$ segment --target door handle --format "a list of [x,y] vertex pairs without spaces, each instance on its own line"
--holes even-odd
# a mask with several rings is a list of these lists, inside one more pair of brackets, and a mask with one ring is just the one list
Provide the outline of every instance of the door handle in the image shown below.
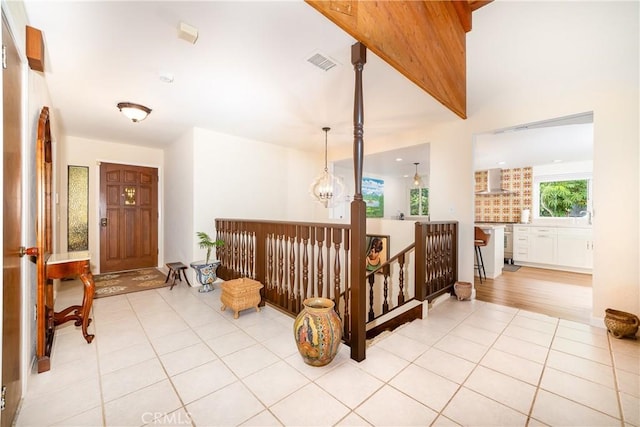
[[27,247],[21,246],[19,248],[19,255],[20,257],[24,257],[25,255],[34,256],[38,256],[39,251],[37,247],[25,248]]
[[100,220],[100,224],[102,227],[106,227],[107,225],[107,218],[101,218]]

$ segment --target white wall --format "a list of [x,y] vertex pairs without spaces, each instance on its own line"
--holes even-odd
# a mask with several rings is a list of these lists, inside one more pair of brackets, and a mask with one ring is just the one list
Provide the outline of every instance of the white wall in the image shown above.
[[[473,135],[487,131],[590,111],[594,111],[594,232],[593,309],[594,323],[601,325],[605,307],[610,307],[635,313],[640,313],[639,232],[640,228],[639,77],[639,2],[633,2],[550,2],[517,2],[497,1],[474,12],[472,31],[467,34],[467,120],[462,120],[452,115],[449,121],[434,125],[425,119],[425,127],[397,138],[394,147],[378,141],[368,143],[365,131],[365,151],[372,153],[429,141],[431,150],[430,193],[431,220],[459,220],[460,226],[459,279],[467,282],[473,280]],[[350,146],[335,156],[350,156]]]
[[366,221],[367,234],[390,235],[390,240],[389,245],[391,257],[414,242],[415,238],[415,221],[410,221],[408,220],[402,221],[386,219],[375,219],[371,218]]
[[330,220],[330,211],[326,209],[311,196],[310,188],[311,184],[315,178],[323,169],[323,165],[322,154],[289,149],[285,151],[287,157],[286,168],[286,174],[287,196],[285,209],[289,220],[301,221],[324,222]]
[[116,163],[158,168],[159,177],[158,190],[159,217],[158,230],[158,245],[159,249],[158,266],[164,265],[164,229],[163,225],[164,203],[164,169],[164,150],[119,143],[93,140],[67,136],[58,141],[58,157],[56,166],[58,187],[57,197],[58,203],[54,205],[55,219],[58,229],[56,250],[65,252],[67,245],[67,166],[72,165],[89,167],[89,250],[91,254],[91,264],[92,272],[97,275],[100,271],[99,222],[100,217],[99,206],[100,182],[100,171],[99,162]]
[[[607,307],[638,313],[640,309],[640,280],[638,267],[639,211],[639,104],[639,2],[581,2],[579,8],[568,2],[495,2],[474,14],[474,29],[468,36],[468,64],[486,63],[494,73],[496,81],[474,86],[480,91],[492,93],[481,106],[473,103],[474,93],[469,93],[469,126],[480,131],[589,111],[594,111],[594,211],[593,226],[595,243],[593,282],[593,317],[601,319]],[[506,61],[489,63],[482,56],[489,50]],[[506,73],[522,75],[509,86],[503,83]],[[469,80],[473,82],[473,69],[469,69]]]
[[197,248],[195,240],[195,231],[204,231],[213,233],[215,218],[230,218],[305,221],[326,221],[328,212],[309,197],[308,187],[319,170],[314,166],[317,162],[317,155],[284,147],[201,129],[194,129],[193,165],[194,187],[193,213],[194,217],[192,234],[193,260],[204,258],[204,251]]
[[193,208],[194,202],[194,177],[193,164],[194,154],[193,131],[189,131],[166,149],[164,154],[167,159],[164,170],[164,194],[165,198],[164,221],[164,246],[165,262],[181,262],[187,265],[194,260],[193,255],[192,243],[195,238],[193,225],[196,213]]

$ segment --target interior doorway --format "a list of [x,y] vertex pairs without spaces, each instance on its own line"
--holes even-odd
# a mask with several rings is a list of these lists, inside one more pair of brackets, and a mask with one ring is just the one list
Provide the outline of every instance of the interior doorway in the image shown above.
[[[505,265],[502,275],[482,283],[476,282],[477,299],[527,309],[550,315],[589,323],[592,306],[592,250],[594,244],[591,231],[593,156],[593,112],[587,112],[548,120],[511,127],[474,135],[473,151],[476,186],[474,197],[474,220],[476,224],[503,225],[511,232],[504,234],[513,240],[502,245],[513,261],[513,265]],[[567,197],[567,189],[582,191],[583,197]],[[555,204],[549,203],[547,195],[554,195]],[[564,204],[559,202],[558,193],[568,201]],[[547,194],[547,189],[556,193]]]
[[149,167],[108,163],[102,162],[100,166],[100,273],[131,270],[157,266],[158,254],[158,169]]

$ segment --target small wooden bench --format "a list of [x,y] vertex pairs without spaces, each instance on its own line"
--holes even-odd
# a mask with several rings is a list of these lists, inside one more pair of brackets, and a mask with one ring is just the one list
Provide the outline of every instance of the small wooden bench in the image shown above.
[[188,285],[191,286],[186,275],[186,272],[183,271],[189,267],[180,262],[175,262],[171,263],[167,263],[166,265],[169,269],[165,283],[168,283],[170,277],[173,275],[173,280],[171,285],[170,290],[172,290],[176,283],[176,279],[182,281],[181,276],[181,272]]

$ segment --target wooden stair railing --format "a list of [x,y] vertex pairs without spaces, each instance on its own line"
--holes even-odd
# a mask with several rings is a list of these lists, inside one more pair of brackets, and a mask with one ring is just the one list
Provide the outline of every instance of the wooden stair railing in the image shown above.
[[[368,271],[366,275],[369,288],[368,308],[369,307],[367,320],[370,322],[382,315],[404,304],[406,300],[413,299],[414,291],[406,286],[405,280],[406,270],[410,256],[414,252],[415,242],[395,255],[372,271]],[[410,294],[410,298],[406,298],[405,292]],[[374,308],[377,306],[381,307],[379,311]],[[382,292],[382,298],[376,298]]]
[[426,300],[430,302],[437,297],[448,292],[452,292],[453,286],[457,280],[458,260],[458,222],[453,220],[448,222],[434,222],[416,223],[415,233],[416,253],[416,259],[425,261],[416,263],[416,277],[421,285],[416,284],[416,298],[422,301]]
[[[457,277],[457,222],[415,223],[415,242],[404,249],[373,271],[367,273],[367,282],[369,286],[367,322],[367,339],[373,338],[384,331],[392,330],[403,324],[422,317],[422,305],[410,304],[414,301],[431,301],[444,293],[451,292]],[[395,312],[393,316],[386,315]]]
[[216,256],[222,262],[217,272],[219,277],[226,280],[242,277],[248,277],[263,283],[262,304],[266,302],[295,317],[300,312],[304,298],[323,297],[334,300],[336,310],[343,323],[343,339],[347,345],[352,345],[352,330],[359,321],[363,325],[390,313],[392,320],[386,320],[366,331],[367,338],[411,320],[422,317],[422,305],[408,311],[398,309],[413,301],[428,301],[451,290],[457,278],[457,222],[415,223],[415,242],[390,258],[375,271],[367,272],[363,263],[362,276],[369,289],[360,292],[368,311],[363,311],[361,320],[351,310],[352,289],[351,282],[351,242],[353,235],[349,224],[334,224],[224,219],[216,219],[216,238],[224,241],[225,245],[216,249]]
[[350,293],[345,291],[349,286],[350,275],[349,264],[350,232],[348,224],[331,224],[296,222],[260,221],[225,219],[216,219],[217,239],[223,240],[226,244],[216,250],[217,258],[222,262],[217,272],[219,277],[226,280],[242,277],[248,277],[263,283],[263,302],[268,302],[293,316],[301,312],[303,300],[313,297],[323,297],[332,299],[345,327],[344,340],[349,344],[350,332],[350,312],[349,305]]

